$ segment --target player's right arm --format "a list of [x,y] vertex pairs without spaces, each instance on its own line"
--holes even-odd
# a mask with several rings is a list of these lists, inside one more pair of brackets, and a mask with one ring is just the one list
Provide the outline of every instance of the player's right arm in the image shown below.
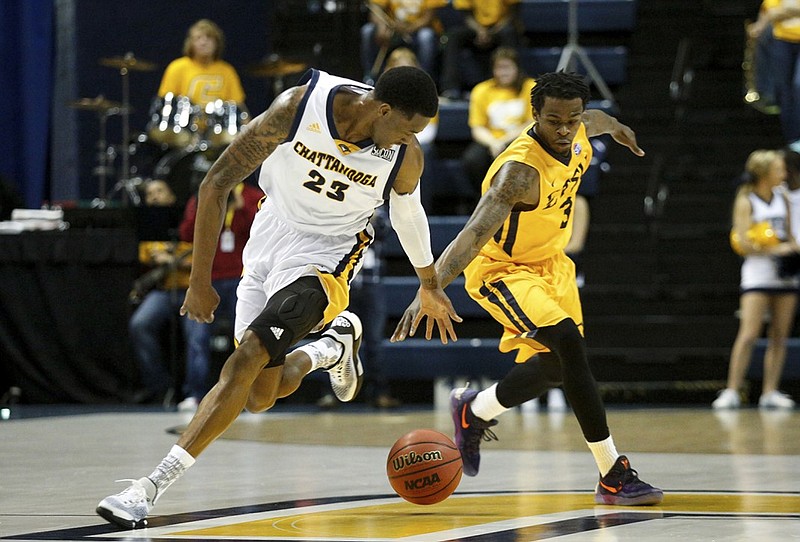
[[193,262],[189,287],[180,313],[198,322],[213,322],[214,312],[219,302],[219,297],[211,285],[211,268],[227,207],[228,196],[233,187],[242,181],[270,156],[277,146],[287,138],[300,102],[307,91],[307,86],[292,87],[280,94],[268,109],[245,126],[212,166],[201,183],[198,194],[198,207],[195,224]]
[[[443,252],[435,264],[439,283],[442,289],[455,279],[477,255],[485,244],[503,224],[515,207],[523,205],[528,209],[534,209],[539,203],[539,175],[536,170],[522,163],[511,161],[503,165],[492,180],[492,184],[480,199],[475,209],[462,230]],[[419,310],[419,301],[417,297],[406,310],[400,320],[391,338],[392,342],[403,340],[416,332],[417,314]]]

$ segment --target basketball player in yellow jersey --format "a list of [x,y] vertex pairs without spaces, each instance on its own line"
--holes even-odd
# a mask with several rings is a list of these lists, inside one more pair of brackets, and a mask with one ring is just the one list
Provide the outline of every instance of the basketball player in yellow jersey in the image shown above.
[[[596,503],[619,505],[653,505],[662,501],[664,492],[640,480],[625,456],[618,454],[608,428],[604,406],[588,364],[582,330],[583,323],[574,265],[564,252],[572,232],[572,211],[581,176],[591,162],[592,152],[588,137],[608,134],[637,155],[643,155],[630,128],[599,110],[584,110],[591,91],[580,76],[561,72],[545,74],[537,79],[531,95],[534,122],[497,157],[484,178],[481,198],[465,227],[437,260],[436,267],[440,285],[447,285],[464,270],[468,293],[505,327],[499,348],[505,353],[515,349],[517,365],[498,383],[481,392],[463,387],[451,392],[451,410],[455,427],[455,438],[462,455],[464,474],[475,477],[480,465],[479,441],[497,438],[489,428],[497,424],[495,417],[562,384],[601,474],[595,495]],[[422,319],[415,299],[400,321],[391,340],[396,341],[413,334]],[[430,335],[433,322],[426,323]]]
[[162,77],[157,96],[163,97],[170,93],[179,96],[186,96],[194,104],[203,106],[218,99],[244,105],[245,95],[239,76],[233,66],[221,59],[224,48],[224,34],[217,24],[207,19],[201,19],[192,25],[188,31],[183,48],[183,56],[172,61],[167,67]]

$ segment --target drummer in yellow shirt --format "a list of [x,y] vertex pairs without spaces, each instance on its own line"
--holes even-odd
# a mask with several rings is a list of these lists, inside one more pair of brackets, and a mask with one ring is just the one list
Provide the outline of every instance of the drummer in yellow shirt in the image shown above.
[[[174,103],[175,107],[164,111],[177,111],[186,107],[186,101],[192,105],[188,113],[198,119],[197,131],[201,139],[211,148],[229,144],[239,129],[250,117],[244,104],[245,94],[238,74],[232,65],[221,59],[225,42],[224,34],[220,27],[211,20],[201,19],[189,28],[183,47],[183,56],[172,61],[165,70],[158,91],[160,103]],[[171,129],[177,132],[188,129],[180,122],[166,119]],[[150,136],[158,140],[157,133]]]
[[171,62],[165,70],[158,92],[159,97],[163,97],[170,92],[179,96],[187,96],[193,104],[203,106],[217,99],[242,104],[246,98],[238,75],[233,66],[221,59],[225,39],[222,30],[213,22],[207,19],[202,19],[193,24],[188,31],[183,48],[183,56]]

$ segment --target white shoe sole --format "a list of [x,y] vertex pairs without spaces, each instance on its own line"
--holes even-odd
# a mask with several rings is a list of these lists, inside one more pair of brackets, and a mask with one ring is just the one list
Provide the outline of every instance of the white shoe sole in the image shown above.
[[[343,389],[334,382],[333,374],[330,375],[332,387],[335,395],[340,401],[345,402],[351,401],[358,395],[363,383],[363,379],[364,369],[359,355],[359,351],[363,334],[363,326],[358,316],[351,312],[347,311],[342,311],[339,316],[346,318],[350,323],[354,329],[352,344],[352,351],[350,356],[344,356],[343,362],[349,364],[351,373],[355,374],[356,380],[355,386]],[[346,351],[346,345],[338,339],[339,333],[326,335],[340,343]]]

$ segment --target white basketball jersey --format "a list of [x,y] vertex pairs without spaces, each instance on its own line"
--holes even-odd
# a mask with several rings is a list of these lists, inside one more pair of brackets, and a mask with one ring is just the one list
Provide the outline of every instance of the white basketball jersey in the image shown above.
[[333,119],[333,99],[339,89],[343,86],[357,93],[366,93],[372,88],[356,81],[330,75],[322,71],[312,69],[304,75],[299,84],[308,83],[308,90],[301,102],[286,141],[282,142],[262,165],[258,184],[267,196],[265,207],[277,214],[288,224],[299,230],[330,235],[356,234],[364,230],[375,209],[387,199],[406,150],[406,145],[397,145],[387,149],[376,148],[371,139],[350,143],[340,139]]
[[775,232],[777,237],[782,240],[787,240],[787,217],[789,212],[784,195],[786,191],[781,187],[777,187],[773,189],[771,201],[767,202],[753,192],[747,195],[752,207],[751,219],[753,223],[768,222]]

